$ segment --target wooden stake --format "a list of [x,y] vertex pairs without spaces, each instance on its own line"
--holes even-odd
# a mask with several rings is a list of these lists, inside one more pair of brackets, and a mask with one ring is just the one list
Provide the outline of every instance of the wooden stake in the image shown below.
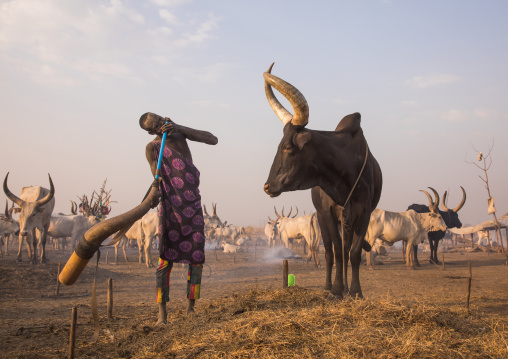
[[59,277],[61,270],[61,263],[59,263],[58,266],[57,283],[56,287],[56,291],[55,295],[58,296],[59,294],[59,283],[60,285]]
[[236,260],[235,255],[234,253],[233,258],[234,263],[236,263]]
[[287,288],[288,286],[288,262],[287,260],[283,260],[283,288]]
[[109,278],[108,281],[107,301],[107,316],[108,320],[111,320],[113,317],[112,313],[113,311],[113,282],[112,278]]
[[69,359],[74,359],[75,357],[75,346],[76,332],[77,312],[77,307],[73,307],[72,310],[71,322],[70,333],[69,355]]
[[468,283],[467,290],[467,302],[466,306],[469,314],[470,295],[471,293],[472,271],[471,264],[469,261],[468,265],[469,271]]
[[445,261],[444,254],[442,254],[442,268],[444,271],[445,267]]
[[106,251],[106,264],[108,264],[108,261],[109,251]]

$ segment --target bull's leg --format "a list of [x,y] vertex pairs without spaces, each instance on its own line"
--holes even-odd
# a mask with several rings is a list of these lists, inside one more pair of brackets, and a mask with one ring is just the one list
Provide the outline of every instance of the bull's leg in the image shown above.
[[437,248],[436,244],[437,244],[435,240],[429,238],[430,252],[430,262],[433,263],[437,264],[439,263],[437,260]]
[[413,259],[412,261],[413,253],[412,246],[411,242],[408,242],[406,249],[406,265],[408,269],[415,269],[414,266]]
[[119,263],[118,262],[118,246],[119,246],[121,241],[123,241],[123,239],[120,240],[120,241],[115,244],[115,264]]
[[368,269],[372,270],[374,269],[371,262],[371,252],[369,251],[370,252],[366,252],[366,264]]
[[403,263],[406,263],[406,254],[407,240],[402,240],[402,259]]
[[16,260],[17,262],[21,262],[22,260],[22,248],[24,237],[27,237],[20,234],[18,238],[19,242],[17,258]]
[[144,249],[145,253],[145,259],[147,268],[148,268],[152,267],[151,256],[151,252],[150,254],[153,237],[152,239],[148,238],[145,238],[145,245]]
[[141,238],[138,238],[137,242],[138,246],[138,250],[139,256],[138,255],[139,261],[138,261],[141,265],[143,262],[143,242]]
[[31,260],[32,264],[37,264],[37,242],[36,229],[34,228],[31,233],[32,241],[33,247],[32,245],[33,251]]
[[363,294],[361,289],[359,271],[360,266],[361,262],[362,246],[363,236],[359,236],[353,233],[353,244],[350,251],[348,250],[346,251],[350,253],[350,257],[352,272],[351,287],[349,293],[351,297],[356,298],[363,298]]
[[413,253],[414,265],[417,265],[415,266],[419,267],[421,266],[418,260],[418,254],[417,256],[418,250],[418,245],[413,245],[412,250],[413,248]]
[[[331,290],[332,288],[331,274],[334,263],[333,243],[332,239],[332,235],[330,232],[330,228],[336,226],[328,226],[325,217],[318,210],[317,214],[317,218],[322,232],[322,237],[325,250],[325,258],[326,264],[325,275],[326,277],[324,290]],[[338,235],[338,233],[335,234]]]
[[46,252],[45,248],[46,244],[47,234],[49,226],[49,222],[44,228],[41,234],[40,232],[40,237],[41,257],[41,263],[47,263]]
[[433,242],[435,242],[434,247],[434,254],[433,252],[434,257],[432,258],[434,258],[434,262],[437,264],[441,264],[441,263],[438,259],[437,253],[440,240],[438,239],[437,239]]
[[128,261],[126,251],[125,249],[127,244],[128,240],[124,240],[122,244],[122,249],[124,257],[126,264]]

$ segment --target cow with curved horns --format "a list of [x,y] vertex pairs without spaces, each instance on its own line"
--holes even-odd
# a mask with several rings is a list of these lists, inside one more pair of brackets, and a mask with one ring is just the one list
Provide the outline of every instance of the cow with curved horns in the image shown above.
[[[464,206],[466,199],[466,193],[463,187],[461,186],[463,194],[462,200],[458,206],[453,209],[449,209],[445,204],[446,203],[447,191],[445,191],[442,199],[441,204],[442,212],[440,209],[439,212],[442,217],[448,228],[461,228],[462,224],[458,216],[458,211]],[[439,242],[445,235],[445,231],[437,230],[439,231],[430,231],[428,234],[428,238],[431,252],[430,257],[430,262],[438,264],[440,263],[437,257],[437,251]],[[419,213],[425,213],[429,212],[429,207],[421,204],[413,204],[408,207],[408,209],[412,209]],[[417,262],[416,252],[415,250],[415,258]]]
[[[361,115],[356,113],[344,117],[334,131],[319,131],[307,129],[309,114],[307,102],[304,97],[294,86],[271,74],[273,63],[264,75],[266,96],[272,108],[284,125],[283,137],[280,143],[264,188],[265,192],[273,198],[284,192],[310,189],[314,206],[315,206],[325,248],[326,268],[325,290],[331,290],[331,295],[341,299],[344,293],[349,293],[353,297],[363,297],[360,284],[359,271],[362,247],[370,251],[370,247],[364,239],[371,213],[375,209],[380,198],[382,186],[382,175],[380,167],[369,149],[360,125]],[[289,102],[293,108],[294,115],[285,109],[273,94],[272,86],[279,91]],[[347,264],[351,259],[352,277],[351,286],[348,291],[347,276]],[[331,275],[334,259],[336,263],[335,279],[332,286]],[[343,239],[340,232],[344,233]]]
[[[406,263],[408,269],[415,269],[414,253],[411,249],[416,247],[426,239],[428,231],[442,230],[446,231],[446,225],[438,211],[439,197],[438,193],[431,188],[437,198],[434,202],[429,193],[424,190],[419,190],[428,196],[430,212],[420,214],[413,210],[408,210],[404,212],[391,212],[379,209],[375,209],[371,215],[368,229],[365,238],[368,243],[373,246],[377,238],[390,246],[399,241],[407,240]],[[370,252],[366,254],[367,266],[371,268]]]
[[40,241],[42,249],[41,256],[41,263],[46,263],[46,258],[45,247],[47,234],[50,223],[50,219],[54,208],[55,202],[54,196],[55,190],[50,174],[48,174],[50,185],[50,190],[39,186],[22,187],[20,197],[15,196],[9,189],[7,183],[9,173],[7,173],[3,185],[3,189],[7,197],[20,207],[13,210],[19,214],[19,247],[17,261],[21,261],[22,257],[22,240],[31,234],[33,246],[33,255],[27,238],[27,244],[28,254],[34,264],[37,262],[37,245],[36,228],[40,233]]
[[[8,248],[9,238],[13,235],[19,235],[19,223],[12,218],[13,207],[9,209],[8,205],[8,201],[6,201],[6,205],[4,214],[0,214],[0,242],[5,241],[5,253],[8,254]],[[3,254],[2,248],[0,247],[0,254]],[[0,246],[4,244],[2,243]]]

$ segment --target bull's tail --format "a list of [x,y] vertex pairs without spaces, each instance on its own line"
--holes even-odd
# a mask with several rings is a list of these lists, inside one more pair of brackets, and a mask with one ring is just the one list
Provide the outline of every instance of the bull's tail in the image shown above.
[[365,239],[364,237],[362,240],[362,249],[366,251],[366,252],[370,252],[372,249],[372,247]]
[[319,246],[321,238],[321,233],[318,221],[317,220],[317,215],[315,211],[311,216],[311,244],[309,250],[312,254],[314,262],[316,266],[316,267],[320,267],[320,263],[318,254],[319,252]]

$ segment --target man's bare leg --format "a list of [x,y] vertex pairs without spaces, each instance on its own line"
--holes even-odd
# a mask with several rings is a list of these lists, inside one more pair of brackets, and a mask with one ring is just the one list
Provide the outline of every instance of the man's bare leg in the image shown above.
[[159,309],[158,320],[155,326],[159,326],[167,324],[167,314],[166,303],[164,302],[160,303],[159,304]]
[[187,315],[189,315],[193,313],[195,313],[194,307],[195,305],[195,299],[190,299],[188,300]]

